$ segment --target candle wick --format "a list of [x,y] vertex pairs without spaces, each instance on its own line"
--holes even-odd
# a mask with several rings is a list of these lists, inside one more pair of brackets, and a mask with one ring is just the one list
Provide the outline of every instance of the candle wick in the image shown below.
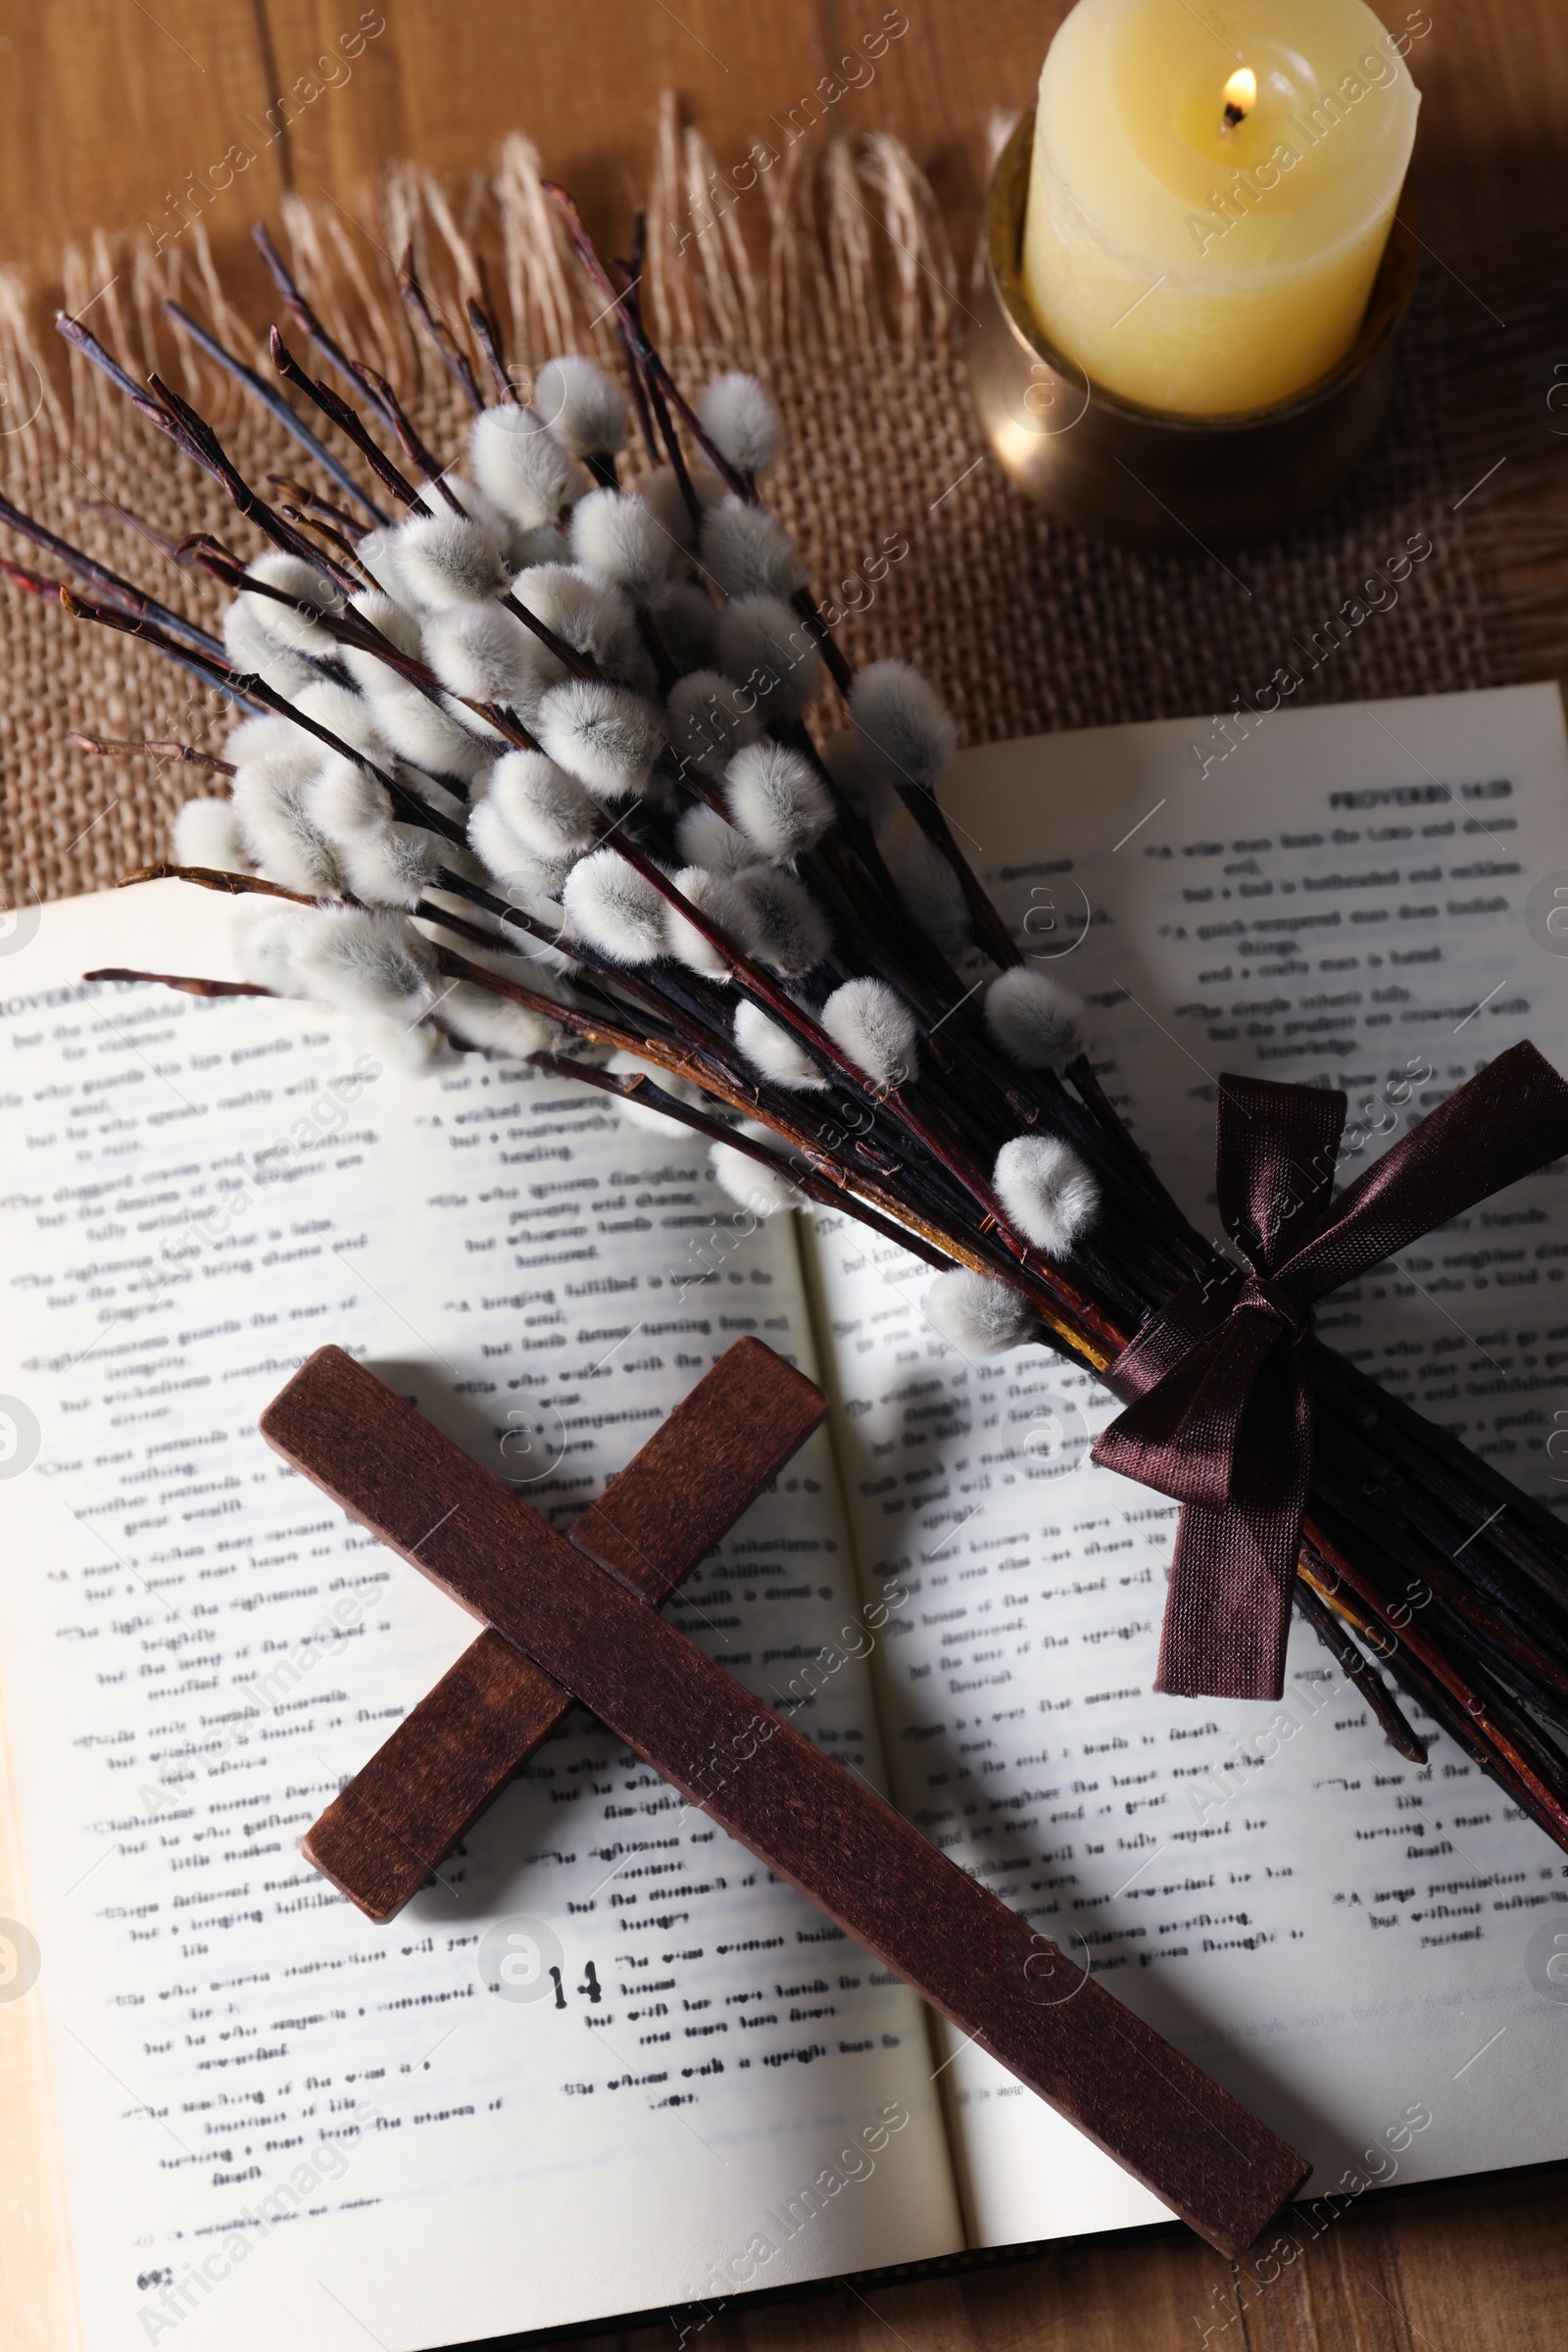
[[1224,104],[1221,131],[1232,132],[1246,118],[1257,99],[1257,79],[1251,69],[1242,66],[1229,77],[1221,93]]

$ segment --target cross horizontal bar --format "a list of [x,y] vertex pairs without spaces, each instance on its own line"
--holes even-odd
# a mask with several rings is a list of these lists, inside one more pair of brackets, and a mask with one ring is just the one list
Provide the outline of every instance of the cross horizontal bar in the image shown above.
[[[410,1713],[300,1841],[306,1857],[366,1914],[382,1925],[401,1910],[570,1708],[558,1687],[499,1634],[486,1629]],[[761,1342],[743,1338],[730,1348],[569,1532],[572,1544],[658,1605],[722,1538],[819,1424],[827,1408],[821,1391]]]

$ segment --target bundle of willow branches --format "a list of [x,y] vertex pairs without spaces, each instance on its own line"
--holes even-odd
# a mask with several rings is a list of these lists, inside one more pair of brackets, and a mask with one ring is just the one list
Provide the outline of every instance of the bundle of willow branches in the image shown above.
[[[563,191],[553,191],[619,337],[625,385],[580,356],[551,360],[520,406],[492,313],[469,302],[469,351],[430,308],[407,260],[402,291],[472,408],[466,474],[426,448],[388,383],[327,333],[263,229],[256,234],[291,320],[344,389],[314,375],[273,329],[270,353],[300,411],[175,305],[170,315],[306,448],[332,495],[273,475],[274,502],[239,474],[210,424],[155,374],[140,388],[74,319],[60,328],[233,504],[259,553],[135,524],[174,564],[199,566],[232,590],[220,639],[0,501],[0,519],[50,554],[74,586],[5,562],[12,582],[160,649],[243,712],[220,759],[182,746],[86,745],[178,756],[230,778],[229,792],[181,810],[172,863],[143,870],[255,898],[242,933],[246,982],[115,972],[199,991],[314,998],[379,1022],[389,1048],[513,1054],[615,1097],[627,1118],[708,1138],[719,1183],[758,1215],[812,1201],[850,1214],[938,1271],[924,1305],[935,1327],[969,1356],[1037,1342],[1099,1373],[1178,1287],[1235,1270],[1190,1228],[1106,1102],[1076,1035],[1081,1006],[1023,957],[957,848],[933,791],[954,747],[954,728],[930,685],[899,661],[851,671],[758,484],[780,453],[780,416],[756,378],[727,373],[689,403],[642,328],[633,262],[606,266]],[[1318,1433],[1296,1601],[1404,1756],[1427,1753],[1365,1649],[1564,1847],[1568,1834],[1568,1543],[1550,1514],[1318,1342],[1303,1345]],[[819,743],[806,723],[832,684],[848,722]]]

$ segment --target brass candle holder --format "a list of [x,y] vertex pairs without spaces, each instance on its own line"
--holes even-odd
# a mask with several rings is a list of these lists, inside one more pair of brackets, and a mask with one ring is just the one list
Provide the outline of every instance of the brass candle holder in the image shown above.
[[1384,416],[1394,375],[1394,335],[1408,307],[1420,265],[1408,191],[1400,203],[1355,343],[1336,369],[1291,400],[1263,410],[1210,419],[1161,413],[1107,393],[1047,339],[1031,309],[1021,280],[1021,255],[1034,128],[1033,108],[1016,126],[997,164],[988,194],[985,221],[988,269],[968,356],[971,390],[985,434],[1004,470],[1027,494],[1058,517],[1092,534],[1138,547],[1166,550],[1264,536],[1304,518],[1335,494],[1366,452]]

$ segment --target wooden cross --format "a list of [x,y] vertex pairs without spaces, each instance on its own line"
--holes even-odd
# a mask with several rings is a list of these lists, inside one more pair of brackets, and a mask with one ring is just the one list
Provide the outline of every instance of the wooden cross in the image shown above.
[[[474,1691],[473,1746],[487,1745],[492,1771],[515,1749],[522,1720],[547,1727],[576,1698],[665,1779],[1114,2159],[1228,2258],[1241,2255],[1300,2184],[1309,2169],[1300,2156],[1017,1915],[946,1857],[863,1783],[824,1756],[648,1605],[662,1591],[622,1516],[629,1470],[605,1498],[603,1533],[571,1544],[340,1349],[326,1347],[310,1358],[262,1417],[265,1439],[362,1524],[482,1621],[488,1630],[454,1674],[489,1642],[504,1644],[443,1697],[437,1720],[447,1726],[433,1818],[444,1826],[460,1784],[471,1793],[477,1782],[454,1764],[466,1686]],[[420,1777],[417,1709],[389,1743],[382,1796],[394,1795],[405,1767]],[[664,1450],[700,1489],[704,1460],[681,1461],[678,1439]],[[397,1818],[432,1818],[422,1798]],[[348,1843],[361,1813],[343,1815]]]

